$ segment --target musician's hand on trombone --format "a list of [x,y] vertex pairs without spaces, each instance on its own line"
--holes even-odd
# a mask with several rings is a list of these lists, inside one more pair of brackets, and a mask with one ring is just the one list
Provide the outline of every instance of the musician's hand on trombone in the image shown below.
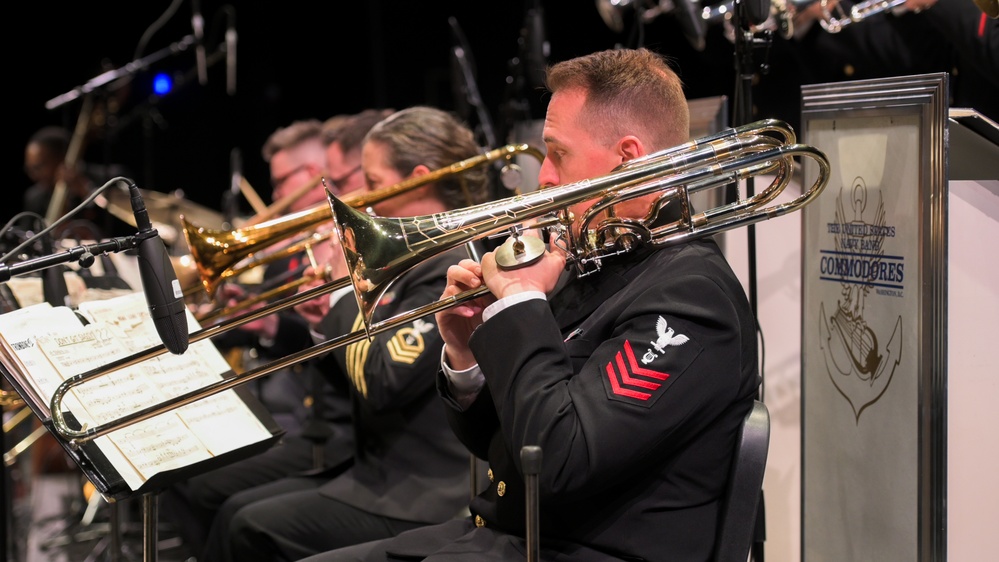
[[566,264],[566,255],[561,249],[555,247],[545,252],[540,259],[530,265],[513,269],[505,269],[498,267],[496,263],[495,252],[490,252],[484,255],[481,262],[482,276],[491,293],[498,298],[502,298],[528,291],[538,291],[548,295],[554,288]]
[[[329,236],[325,242],[312,245],[307,248],[312,265],[305,269],[304,276],[313,278],[299,286],[298,293],[325,284],[330,280],[346,277],[347,273],[346,263],[336,236]],[[317,327],[330,308],[330,295],[320,295],[310,300],[299,304],[293,308],[312,326]]]
[[445,347],[448,365],[457,370],[466,369],[477,363],[467,344],[475,328],[482,323],[482,313],[486,306],[501,298],[528,291],[539,291],[547,295],[553,290],[565,266],[566,256],[560,249],[546,252],[539,260],[530,265],[506,271],[497,266],[494,251],[483,254],[481,264],[471,260],[464,260],[448,268],[447,284],[441,298],[452,297],[469,290],[477,289],[484,283],[490,290],[491,296],[474,299],[437,313],[436,319]]
[[[270,314],[242,325],[238,329],[255,334],[259,337],[274,340],[280,323],[277,315]],[[239,302],[247,299],[250,295],[246,290],[237,284],[231,283],[225,283],[219,287],[216,299],[218,303],[225,303],[225,307],[235,307]],[[263,301],[249,307],[249,310],[255,310],[267,306]]]
[[[300,315],[313,327],[317,327],[329,311],[330,307],[330,296],[326,293],[294,306],[294,310]],[[320,275],[316,275],[317,271],[312,267],[308,267],[303,274],[307,277],[312,275],[314,278],[299,286],[298,293],[325,284],[328,280]]]
[[[474,329],[482,323],[482,310],[496,300],[492,295],[473,299],[436,313],[435,318],[444,343],[448,365],[457,370],[463,370],[477,364],[467,344]],[[442,294],[442,299],[452,297],[469,290],[477,289],[483,285],[482,269],[479,263],[470,259],[465,259],[447,269],[447,284]]]

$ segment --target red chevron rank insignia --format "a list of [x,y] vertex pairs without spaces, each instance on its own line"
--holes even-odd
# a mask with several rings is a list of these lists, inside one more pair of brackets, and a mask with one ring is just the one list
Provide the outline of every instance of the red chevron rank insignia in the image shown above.
[[613,394],[621,397],[634,399],[643,402],[647,402],[653,397],[652,393],[633,389],[637,388],[655,391],[661,387],[662,383],[655,381],[665,381],[670,375],[665,373],[642,367],[636,359],[630,341],[625,340],[623,352],[617,352],[613,361],[608,362],[605,369],[610,385],[610,389]]

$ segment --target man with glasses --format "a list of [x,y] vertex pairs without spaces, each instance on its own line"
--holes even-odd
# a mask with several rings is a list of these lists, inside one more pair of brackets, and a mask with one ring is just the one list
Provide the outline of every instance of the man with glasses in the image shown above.
[[[161,496],[164,520],[175,524],[187,549],[200,560],[212,560],[202,555],[215,533],[213,521],[226,520],[227,501],[234,495],[289,476],[314,471],[338,473],[348,466],[352,456],[352,435],[350,429],[350,409],[346,388],[329,383],[316,371],[314,362],[308,361],[272,373],[248,385],[286,433],[278,444],[255,457],[196,476],[167,489]],[[269,163],[272,186],[272,204],[280,204],[285,213],[298,212],[326,202],[324,182],[344,190],[363,185],[363,173],[344,174],[328,170],[322,122],[318,120],[301,120],[276,130],[262,147],[262,157]],[[235,349],[242,354],[241,366],[248,369],[313,345],[306,320],[294,310],[271,314],[214,338],[213,343],[222,350]],[[281,285],[304,274],[310,263],[303,252],[265,265],[261,287]],[[229,282],[219,288],[219,302],[230,306],[247,296],[247,288]],[[352,119],[341,120],[345,139]],[[335,185],[325,178],[338,173]],[[341,131],[328,129],[327,134],[337,136]]]
[[375,124],[393,113],[393,109],[369,109],[352,116],[336,116],[324,122],[322,139],[326,150],[328,176],[325,181],[330,190],[336,195],[341,196],[365,187],[365,180],[361,165],[361,148],[364,136]]

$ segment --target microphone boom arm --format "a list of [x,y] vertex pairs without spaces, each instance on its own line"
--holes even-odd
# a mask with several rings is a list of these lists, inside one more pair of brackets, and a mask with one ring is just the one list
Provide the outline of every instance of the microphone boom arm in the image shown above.
[[16,276],[23,275],[65,263],[76,261],[83,267],[88,268],[94,263],[96,255],[102,255],[112,252],[118,252],[136,248],[145,236],[133,235],[131,236],[119,237],[95,244],[78,246],[63,252],[23,261],[12,265],[0,264],[0,282],[5,282]]
[[171,56],[185,51],[196,43],[195,36],[187,35],[180,40],[160,50],[130,62],[120,68],[106,71],[69,91],[45,102],[45,109],[53,110],[80,97],[118,80],[132,75],[147,68],[153,63]]

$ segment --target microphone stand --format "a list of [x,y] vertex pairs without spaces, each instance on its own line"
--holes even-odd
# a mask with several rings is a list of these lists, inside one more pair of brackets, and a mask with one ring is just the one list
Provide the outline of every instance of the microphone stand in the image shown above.
[[492,125],[492,121],[481,97],[475,78],[474,71],[470,62],[471,51],[463,32],[456,19],[452,16],[448,20],[452,30],[452,35],[456,44],[453,47],[452,53],[461,73],[466,101],[475,109],[485,145],[491,148],[497,146],[497,139]]
[[[752,31],[752,25],[763,22],[753,22],[747,5],[751,0],[735,0],[732,21],[734,32],[734,57],[736,80],[733,107],[733,127],[747,124],[753,120],[752,85],[757,66],[753,59],[753,48],[764,47],[768,50],[772,39],[772,32],[768,30],[761,31],[757,34]],[[758,313],[756,246],[755,225],[751,224],[747,226],[747,238],[748,296],[752,311],[755,319]],[[751,559],[755,562],[763,562],[764,557],[763,543],[766,537],[764,494],[761,488],[753,539],[750,551]],[[738,183],[732,183],[728,197],[730,202],[738,200]],[[754,178],[750,177],[746,179],[747,198],[754,195]],[[769,65],[765,62],[758,65],[761,72],[766,73]],[[759,322],[757,318],[757,329],[759,331]]]
[[196,43],[194,35],[187,35],[180,40],[162,49],[128,63],[120,68],[107,71],[95,77],[65,93],[51,99],[45,103],[46,109],[52,110],[77,99],[122,78],[131,76],[147,68],[152,64],[168,57],[185,51]]
[[[146,237],[138,235],[119,237],[95,244],[77,246],[66,251],[23,261],[12,265],[0,264],[0,282],[6,282],[13,277],[30,273],[73,261],[77,261],[81,267],[88,268],[94,264],[98,255],[103,256],[110,252],[118,252],[136,248]],[[157,536],[156,522],[156,497],[146,493],[143,497],[143,556],[145,560],[155,561]],[[116,503],[112,503],[110,540],[112,545],[109,551],[112,561],[120,560],[121,550],[118,507]],[[6,537],[2,545],[6,554]],[[4,498],[8,497],[5,491]],[[97,548],[103,546],[103,542]]]

